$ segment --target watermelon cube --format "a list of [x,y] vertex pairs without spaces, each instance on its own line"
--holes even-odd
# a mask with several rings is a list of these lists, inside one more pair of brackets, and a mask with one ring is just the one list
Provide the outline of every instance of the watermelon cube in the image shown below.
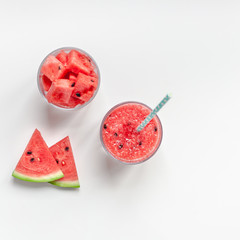
[[72,81],[76,81],[77,79],[77,75],[71,72],[70,71],[68,79]]
[[52,84],[52,82],[47,76],[43,75],[42,77],[42,81],[43,87],[45,91],[48,91]]
[[97,75],[95,71],[93,70],[92,70],[89,75],[89,76],[93,77],[97,79]]
[[84,93],[81,97],[80,99],[84,102],[88,102],[91,98],[93,96],[93,92],[91,91],[87,91],[89,92]]
[[93,77],[91,77],[81,73],[79,73],[77,79],[76,84],[75,82],[75,87],[72,93],[72,96],[81,100],[85,102],[89,100],[93,95],[94,92],[97,87],[97,79]]
[[77,106],[78,105],[83,105],[85,102],[80,99],[76,98],[75,98],[71,96],[68,103],[67,104],[68,107],[73,108]]
[[67,63],[68,69],[77,74],[80,72],[88,75],[92,72],[93,68],[93,67],[90,61],[86,56],[75,50],[71,50],[68,54],[68,55]]
[[61,51],[56,57],[63,65],[66,65],[67,61],[67,57],[68,55],[65,51]]
[[49,103],[52,103],[59,106],[67,106],[68,103],[72,94],[74,87],[74,82],[70,81],[67,79],[58,79],[53,81],[51,86],[46,96],[47,99]]
[[57,58],[53,56],[49,56],[45,61],[41,69],[41,73],[47,77],[52,81],[56,79],[60,79],[65,73],[66,72],[66,68],[64,66]]

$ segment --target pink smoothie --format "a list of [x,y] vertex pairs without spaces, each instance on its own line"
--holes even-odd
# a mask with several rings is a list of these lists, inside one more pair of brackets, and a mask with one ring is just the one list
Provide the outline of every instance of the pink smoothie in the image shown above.
[[140,103],[132,102],[128,103],[125,103],[118,105],[109,111],[105,117],[102,124],[101,131],[101,135],[103,144],[106,150],[115,158],[121,161],[128,163],[139,163],[144,161],[151,157],[155,153],[159,146],[161,142],[162,136],[162,127],[159,119],[156,115],[150,122],[142,131],[138,132],[136,130],[139,124],[148,116],[151,111],[149,107]]

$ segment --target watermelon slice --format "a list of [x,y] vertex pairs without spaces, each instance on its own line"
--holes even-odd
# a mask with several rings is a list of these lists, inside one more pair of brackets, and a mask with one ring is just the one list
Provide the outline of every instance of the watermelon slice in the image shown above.
[[79,73],[75,85],[74,89],[72,93],[72,96],[81,100],[85,102],[89,100],[93,95],[97,87],[97,79],[93,77],[91,77],[81,73]]
[[50,182],[52,184],[62,187],[66,187],[79,188],[80,186],[77,172],[74,159],[70,142],[69,137],[66,137],[51,147],[49,148],[58,165],[64,174],[64,177],[58,180]]
[[42,79],[43,87],[45,91],[48,91],[52,84],[52,82],[49,78],[44,75],[43,74]]
[[56,180],[61,178],[64,176],[62,171],[60,169],[52,155],[47,145],[41,135],[39,131],[36,129],[33,134],[26,148],[15,169],[12,175],[16,178],[26,181],[35,182],[47,182]]
[[52,81],[56,79],[59,79],[65,74],[66,70],[65,66],[55,57],[51,55],[45,60],[45,61],[41,69],[41,73],[44,75],[45,75]]
[[68,54],[67,63],[67,68],[73,72],[77,74],[80,72],[81,72],[88,75],[92,72],[93,68],[93,66],[90,61],[86,56],[75,50],[71,50]]
[[56,79],[58,80],[54,80],[46,96],[47,99],[49,103],[52,103],[59,106],[66,106],[69,101],[72,94],[73,89],[75,85],[76,84],[72,81],[67,80],[69,79]]
[[67,61],[67,58],[68,54],[66,52],[62,51],[55,57],[63,64],[66,65]]

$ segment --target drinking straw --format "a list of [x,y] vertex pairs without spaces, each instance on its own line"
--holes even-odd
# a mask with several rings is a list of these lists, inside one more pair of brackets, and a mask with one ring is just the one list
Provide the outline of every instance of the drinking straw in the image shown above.
[[170,100],[171,97],[170,94],[167,94],[162,100],[154,109],[144,120],[137,128],[137,131],[140,132],[154,117],[161,108],[165,105],[168,100]]

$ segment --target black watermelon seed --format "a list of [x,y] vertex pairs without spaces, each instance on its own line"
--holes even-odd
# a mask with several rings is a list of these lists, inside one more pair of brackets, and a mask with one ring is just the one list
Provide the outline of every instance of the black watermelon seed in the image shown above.
[[75,86],[75,82],[71,84],[71,87],[74,87]]
[[119,147],[120,150],[123,146],[123,144],[120,144]]
[[91,79],[91,82],[93,82],[95,81]]
[[30,151],[28,151],[27,154],[30,155],[33,153]]
[[34,160],[34,158],[31,158],[30,161],[33,162]]
[[58,69],[61,70],[61,66],[59,66]]
[[56,159],[56,163],[59,164],[59,160]]
[[155,132],[158,130],[156,126],[154,129]]
[[140,147],[142,144],[141,140],[139,143]]
[[104,125],[104,129],[107,129],[107,125],[105,123]]
[[82,96],[81,95],[81,94],[77,92],[76,95],[78,97]]
[[117,136],[119,135],[115,132],[114,135]]
[[69,151],[69,147],[65,147],[65,151]]

